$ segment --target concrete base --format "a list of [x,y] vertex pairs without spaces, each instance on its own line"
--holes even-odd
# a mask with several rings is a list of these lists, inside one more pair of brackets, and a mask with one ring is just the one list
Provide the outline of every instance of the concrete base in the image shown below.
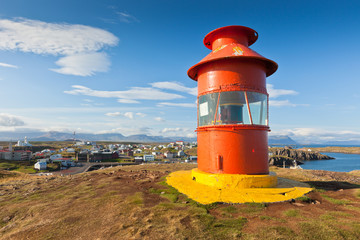
[[300,197],[313,190],[306,184],[277,177],[273,175],[248,175],[226,174],[210,174],[202,172],[196,169],[189,171],[179,171],[171,173],[167,178],[167,183],[175,188],[180,192],[186,195],[190,198],[202,204],[209,204],[217,202],[232,203],[237,203],[256,202],[261,203],[286,201]]

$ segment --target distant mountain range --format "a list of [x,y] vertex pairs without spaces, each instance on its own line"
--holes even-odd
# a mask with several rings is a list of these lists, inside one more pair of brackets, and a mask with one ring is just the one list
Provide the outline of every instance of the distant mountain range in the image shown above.
[[269,136],[268,140],[268,144],[271,145],[296,145],[299,144],[288,136],[284,135],[278,135],[280,136],[275,135],[273,136]]
[[[174,137],[152,136],[141,134],[135,135],[125,136],[119,133],[94,134],[88,133],[76,133],[75,137],[77,140],[90,141],[110,141],[117,142],[115,141],[124,142],[169,142],[178,141],[193,142],[197,140],[196,138],[180,137]],[[28,141],[63,141],[70,140],[72,141],[74,137],[73,133],[50,131],[52,132],[0,132],[0,141],[11,141],[15,142],[19,140],[23,140],[26,135]],[[268,141],[269,145],[297,145],[302,144],[295,141],[287,135],[270,135]],[[304,145],[315,145],[340,146],[353,146],[360,145],[359,141],[330,141],[328,142],[312,144],[310,142]]]
[[[110,141],[133,142],[163,142],[182,141],[191,142],[196,141],[196,138],[180,137],[171,137],[153,136],[149,136],[144,134],[125,136],[119,133],[94,134],[82,133],[76,133],[75,137],[77,141],[78,140],[89,141]],[[62,141],[73,140],[75,136],[71,133],[69,133],[50,131],[52,132],[20,132],[0,132],[0,141],[12,141],[23,140],[26,135],[28,141]]]
[[[75,137],[77,140],[90,141],[104,141],[139,142],[165,142],[180,141],[193,142],[197,140],[196,138],[180,137],[149,136],[144,134],[125,136],[119,133],[94,134],[86,133],[76,133]],[[28,141],[60,141],[73,140],[74,136],[73,133],[69,133],[52,131],[50,132],[0,132],[0,141],[12,141],[23,140],[26,135]],[[299,144],[288,136],[269,136],[269,145],[292,145]]]

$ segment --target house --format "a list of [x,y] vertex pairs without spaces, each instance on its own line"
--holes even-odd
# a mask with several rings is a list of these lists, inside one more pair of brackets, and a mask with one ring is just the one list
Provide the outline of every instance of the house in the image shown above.
[[180,157],[186,156],[185,152],[183,150],[179,150],[181,151],[178,151],[177,156]]
[[21,150],[15,151],[4,150],[0,150],[0,159],[9,160],[23,161],[30,160],[32,157],[32,152],[30,151],[25,151]]
[[157,152],[152,152],[152,155],[156,156],[161,155],[161,152],[155,151]]
[[63,158],[61,154],[53,154],[55,155],[51,155],[50,158],[51,161],[58,159]]
[[67,151],[69,153],[74,153],[75,151],[75,149],[73,148],[68,148]]
[[191,161],[197,161],[197,156],[190,156],[189,159]]
[[47,162],[45,161],[39,161],[34,164],[34,169],[41,170],[46,170],[47,168]]
[[175,142],[178,146],[179,145],[183,146],[184,144],[184,142],[182,141],[177,141]]
[[164,156],[167,158],[173,158],[174,156],[174,154],[170,152],[166,152],[165,154],[164,152]]
[[150,161],[154,161],[154,155],[145,155],[144,154],[143,159],[145,162]]
[[140,163],[144,161],[143,157],[138,156],[134,158],[134,160],[136,163]]
[[139,148],[135,150],[134,153],[135,154],[141,154],[142,152],[143,151]]

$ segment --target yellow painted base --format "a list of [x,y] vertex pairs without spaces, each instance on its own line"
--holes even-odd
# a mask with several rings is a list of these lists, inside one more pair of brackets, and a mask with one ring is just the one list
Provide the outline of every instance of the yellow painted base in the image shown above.
[[277,178],[275,174],[271,173],[268,175],[254,175],[232,174],[214,174],[201,171],[197,169],[192,169],[192,179],[199,183],[207,185],[212,187],[224,189],[233,189],[256,188],[268,188],[277,186]]
[[[227,183],[223,182],[221,186],[214,184],[214,176],[210,176],[210,185],[199,183],[198,178],[203,178],[199,181],[205,182],[204,173],[196,170],[190,171],[179,171],[171,173],[167,178],[167,183],[175,188],[180,192],[186,195],[190,198],[202,204],[209,204],[217,202],[232,203],[237,203],[256,202],[261,203],[286,201],[300,197],[313,190],[306,184],[282,178],[278,178],[278,182],[276,187],[268,188],[257,187],[253,188],[243,188],[231,186]],[[198,177],[195,182],[193,176]],[[235,180],[234,182],[238,183],[242,181]],[[240,184],[240,186],[246,186],[246,184]],[[225,174],[214,174],[217,175],[227,175]]]

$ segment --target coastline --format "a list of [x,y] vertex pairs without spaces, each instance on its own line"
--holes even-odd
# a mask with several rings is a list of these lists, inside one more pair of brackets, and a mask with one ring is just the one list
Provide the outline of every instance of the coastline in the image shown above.
[[360,147],[345,147],[333,146],[329,146],[327,147],[322,147],[308,148],[312,150],[312,151],[319,152],[331,152],[336,153],[353,154],[360,154]]

